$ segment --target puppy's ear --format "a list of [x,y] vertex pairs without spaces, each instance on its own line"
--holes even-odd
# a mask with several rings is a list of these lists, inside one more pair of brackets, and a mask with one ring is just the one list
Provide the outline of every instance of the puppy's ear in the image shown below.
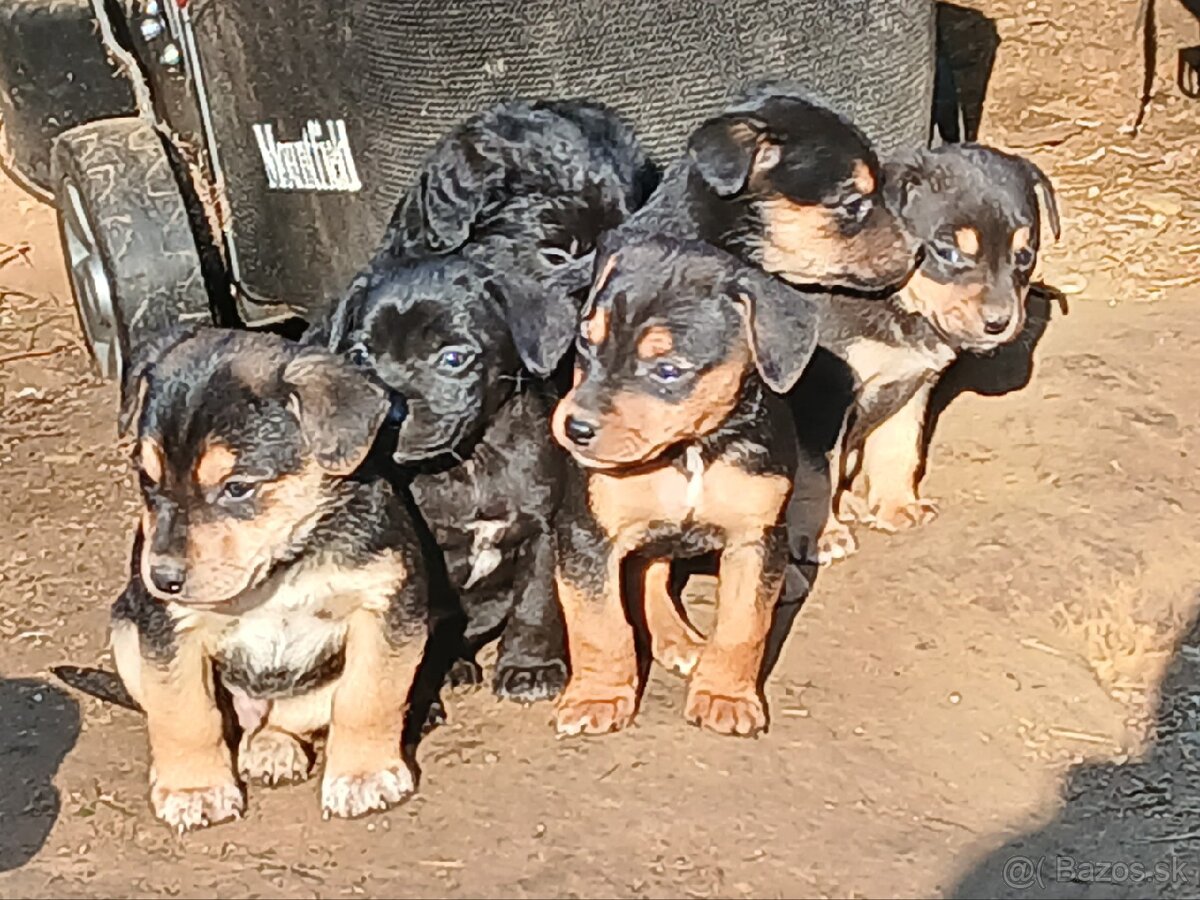
[[1061,235],[1061,226],[1056,193],[1050,180],[1043,170],[1027,158],[1006,152],[981,144],[962,145],[965,152],[992,165],[998,164],[1005,173],[999,177],[1011,178],[1014,171],[1029,193],[1034,196],[1037,215],[1045,212],[1052,234],[1057,242]]
[[919,152],[887,161],[882,167],[883,183],[882,193],[885,206],[895,215],[903,218],[913,198],[924,186],[924,158]]
[[118,417],[118,435],[124,437],[140,417],[151,382],[154,366],[172,349],[201,330],[201,326],[191,324],[177,325],[147,337],[133,347],[129,357],[125,362],[121,377],[120,403]]
[[346,292],[331,310],[328,317],[324,345],[334,354],[346,351],[348,335],[361,324],[370,286],[370,271],[365,271],[355,276]]
[[752,269],[742,269],[733,280],[732,291],[747,321],[756,368],[766,385],[777,393],[786,393],[796,384],[815,351],[818,335],[819,313],[818,301],[765,272]]
[[532,278],[514,273],[494,275],[486,281],[487,288],[501,308],[518,354],[525,368],[536,376],[546,377],[552,374],[573,343],[577,319],[576,304],[569,293],[552,289]]
[[1051,228],[1051,232],[1056,242],[1060,239],[1061,234],[1060,219],[1056,193],[1050,180],[1043,170],[1031,161],[1023,157],[1016,157],[1024,171],[1035,193],[1040,195],[1042,205],[1038,212],[1044,211]]
[[352,473],[364,461],[390,405],[385,391],[347,363],[323,350],[305,348],[289,362],[283,371],[283,379],[291,391],[291,404],[298,419],[306,447],[320,466],[331,474],[343,476]]
[[[439,253],[450,252],[466,243],[481,212],[490,186],[487,172],[477,171],[465,154],[462,144],[465,138],[455,137],[440,145],[434,152],[420,180],[421,207],[426,231],[425,242],[430,249]],[[481,160],[479,164],[487,164],[488,160]]]
[[743,191],[753,174],[773,169],[781,160],[780,146],[770,137],[766,123],[750,115],[729,113],[717,116],[704,122],[689,138],[688,152],[701,176],[720,197],[733,196]]

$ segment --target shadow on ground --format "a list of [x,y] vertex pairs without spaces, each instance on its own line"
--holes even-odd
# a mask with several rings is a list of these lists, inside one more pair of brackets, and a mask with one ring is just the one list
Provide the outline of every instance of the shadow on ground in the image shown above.
[[37,679],[0,679],[0,873],[24,865],[39,852],[56,821],[60,810],[60,796],[52,781],[60,764],[75,743],[80,732],[79,705],[62,690]]
[[935,124],[943,140],[951,143],[976,140],[981,125],[986,95],[1000,41],[998,29],[992,20],[979,11],[940,1],[937,5],[937,39],[938,55],[935,88]]
[[1059,814],[1045,828],[1006,842],[970,871],[949,895],[967,898],[1171,898],[1200,896],[1200,620],[1194,621],[1178,647],[1162,684],[1153,745],[1137,762],[1088,764],[1073,769],[1065,781]]

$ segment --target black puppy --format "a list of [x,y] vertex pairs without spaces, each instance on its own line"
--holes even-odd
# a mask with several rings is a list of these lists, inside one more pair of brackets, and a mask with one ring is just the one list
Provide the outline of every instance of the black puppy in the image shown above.
[[[649,168],[631,132],[610,112],[584,103],[514,103],[500,106],[470,120],[450,134],[434,152],[412,192],[401,203],[382,248],[333,315],[328,345],[372,373],[407,406],[393,457],[410,475],[413,495],[444,553],[448,574],[468,616],[464,662],[451,677],[478,680],[477,649],[500,632],[502,641],[492,689],[500,696],[528,702],[557,696],[567,677],[563,626],[554,588],[552,522],[560,500],[564,461],[547,428],[555,393],[543,379],[558,363],[545,347],[570,341],[576,315],[568,300],[574,260],[588,253],[599,233],[618,224],[645,197]],[[548,324],[555,336],[541,340]]]

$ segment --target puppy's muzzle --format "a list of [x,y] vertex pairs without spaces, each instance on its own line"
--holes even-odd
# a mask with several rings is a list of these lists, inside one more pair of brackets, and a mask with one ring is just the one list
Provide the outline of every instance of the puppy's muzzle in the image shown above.
[[149,577],[153,587],[162,594],[171,595],[177,595],[181,593],[186,582],[187,576],[186,566],[181,560],[170,558],[159,558],[151,560],[149,567]]

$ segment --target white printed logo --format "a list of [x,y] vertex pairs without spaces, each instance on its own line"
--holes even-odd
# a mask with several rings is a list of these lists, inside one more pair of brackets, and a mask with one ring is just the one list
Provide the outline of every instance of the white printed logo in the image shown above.
[[272,124],[256,124],[252,126],[264,164],[269,188],[275,190],[295,190],[355,192],[362,188],[353,157],[344,119],[321,121],[309,120],[303,129],[301,139],[293,141],[276,141]]

